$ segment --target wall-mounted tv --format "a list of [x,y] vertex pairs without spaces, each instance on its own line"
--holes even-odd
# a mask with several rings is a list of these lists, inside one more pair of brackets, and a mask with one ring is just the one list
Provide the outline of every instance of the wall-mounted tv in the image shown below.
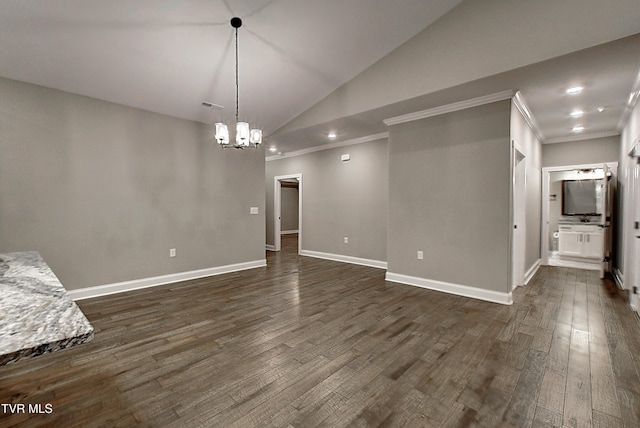
[[601,201],[602,184],[603,180],[599,179],[587,179],[583,180],[563,180],[562,185],[562,216],[596,216],[602,214]]

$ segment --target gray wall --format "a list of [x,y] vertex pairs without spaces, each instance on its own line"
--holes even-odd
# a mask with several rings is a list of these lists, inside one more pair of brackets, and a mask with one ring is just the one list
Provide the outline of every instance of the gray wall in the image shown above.
[[612,162],[617,162],[619,157],[620,149],[620,136],[613,136],[611,137],[600,138],[571,142],[547,144],[542,145],[542,167],[550,167],[586,164]]
[[[510,291],[508,276],[509,270],[510,226],[509,209],[510,155],[510,112],[511,102],[508,100],[390,127],[389,148],[389,188],[388,271],[394,273],[506,293]],[[424,260],[416,260],[417,250],[424,250]]]
[[281,231],[291,231],[298,230],[299,213],[298,209],[299,203],[299,193],[297,185],[292,185],[284,182],[281,189]]
[[525,235],[525,274],[541,259],[541,208],[542,186],[541,166],[542,146],[538,138],[526,121],[514,103],[511,112],[511,138],[524,153],[526,165],[526,197],[525,220],[526,226]]
[[[299,173],[303,174],[301,189],[302,195],[302,249],[380,261],[386,261],[387,213],[388,183],[387,168],[388,159],[386,139],[339,148],[326,150],[289,158],[268,161],[266,169],[267,217],[267,244],[274,245],[273,214],[274,176]],[[351,161],[341,162],[340,155],[350,153]],[[343,244],[343,236],[349,237],[349,244]]]
[[[38,250],[67,289],[74,289],[264,259],[264,192],[262,186],[254,186],[264,180],[264,149],[238,151],[221,149],[212,143],[213,129],[209,126],[41,87],[0,78],[0,252]],[[259,206],[260,215],[250,215],[250,206]],[[177,248],[177,257],[169,258],[169,248]]]

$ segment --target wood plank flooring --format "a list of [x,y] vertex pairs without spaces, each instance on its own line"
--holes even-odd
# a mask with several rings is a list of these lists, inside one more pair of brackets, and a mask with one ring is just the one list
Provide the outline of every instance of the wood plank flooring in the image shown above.
[[29,426],[286,427],[459,426],[504,427],[636,427],[640,426],[640,327],[626,300],[626,296],[593,272],[559,267],[542,267],[528,286],[516,290],[510,307],[383,281],[384,270],[296,256],[294,236],[289,236],[281,253],[268,253],[268,267],[98,298],[78,302],[97,331],[91,343],[0,368],[0,403],[50,404],[52,413],[11,413],[0,408],[0,426]]

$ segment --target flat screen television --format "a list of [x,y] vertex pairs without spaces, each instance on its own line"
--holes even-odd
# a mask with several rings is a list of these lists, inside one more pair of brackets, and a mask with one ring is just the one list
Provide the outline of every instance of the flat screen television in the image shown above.
[[562,216],[596,216],[602,214],[601,203],[602,179],[586,179],[584,180],[563,180],[562,185]]

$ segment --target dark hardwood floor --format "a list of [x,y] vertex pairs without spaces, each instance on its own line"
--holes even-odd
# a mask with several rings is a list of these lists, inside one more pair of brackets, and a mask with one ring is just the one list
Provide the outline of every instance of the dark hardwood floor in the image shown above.
[[496,426],[640,427],[640,329],[624,295],[589,271],[543,266],[528,286],[516,290],[512,307],[489,303],[384,281],[384,270],[296,256],[294,236],[289,236],[281,253],[268,253],[268,267],[87,300],[78,303],[97,330],[90,344],[0,367],[0,403],[50,404],[52,413],[37,414],[0,412],[0,426],[176,426],[249,427],[432,426]]

